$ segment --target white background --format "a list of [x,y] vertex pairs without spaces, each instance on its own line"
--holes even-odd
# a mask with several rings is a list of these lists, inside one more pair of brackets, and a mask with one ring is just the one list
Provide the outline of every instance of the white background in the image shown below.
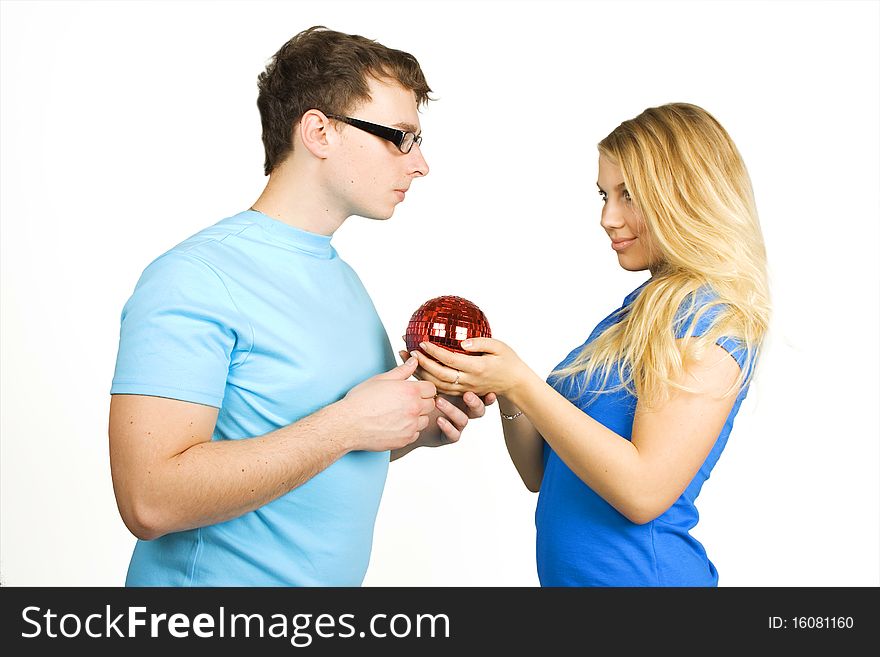
[[[208,224],[249,207],[265,184],[255,81],[269,57],[294,33],[315,24],[364,35],[417,55],[438,100],[423,112],[424,152],[432,168],[387,223],[351,218],[332,242],[367,284],[396,350],[410,313],[427,298],[445,293],[467,296],[481,306],[499,336],[543,376],[647,275],[621,271],[599,225],[595,143],[622,121],[653,105],[676,101],[698,103],[716,116],[737,142],[751,173],[769,253],[775,313],[765,359],[724,453],[697,504],[703,518],[695,531],[719,570],[721,586],[878,586],[878,503],[878,283],[878,110],[878,3],[874,2],[318,2],[2,2],[2,334],[2,492],[0,582],[6,585],[122,585],[133,543],[115,508],[108,463],[107,416],[121,310],[142,270],[154,257]],[[366,586],[535,585],[533,496],[524,489],[507,458],[495,407],[486,418],[472,423],[458,446],[418,451],[390,466]]]

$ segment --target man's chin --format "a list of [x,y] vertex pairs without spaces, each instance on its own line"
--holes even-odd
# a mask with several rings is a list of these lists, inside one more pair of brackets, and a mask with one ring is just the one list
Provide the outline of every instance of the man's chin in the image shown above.
[[394,212],[394,208],[383,212],[378,212],[360,213],[358,215],[368,219],[377,220],[387,220],[391,218]]

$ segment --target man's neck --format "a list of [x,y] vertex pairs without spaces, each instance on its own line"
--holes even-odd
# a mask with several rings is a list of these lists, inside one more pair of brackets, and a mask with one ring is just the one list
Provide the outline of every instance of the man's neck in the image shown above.
[[258,199],[253,204],[251,208],[270,217],[299,229],[318,234],[330,236],[342,225],[347,216],[337,208],[317,180],[306,171],[297,171],[293,165],[286,163],[276,168],[272,173],[266,186]]

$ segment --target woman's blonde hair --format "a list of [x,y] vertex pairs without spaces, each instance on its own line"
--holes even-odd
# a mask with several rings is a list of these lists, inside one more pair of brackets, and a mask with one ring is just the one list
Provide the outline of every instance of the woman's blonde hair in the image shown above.
[[[584,385],[597,373],[599,382],[591,392],[607,392],[608,377],[616,368],[621,382],[611,390],[625,388],[650,405],[666,398],[671,388],[688,389],[675,383],[691,360],[722,336],[736,337],[747,355],[739,377],[726,394],[732,394],[749,380],[769,321],[770,307],[765,250],[750,179],[738,149],[720,123],[706,111],[692,104],[674,103],[648,109],[635,118],[625,121],[597,145],[601,154],[621,169],[627,190],[642,218],[657,260],[651,266],[653,274],[632,304],[621,311],[622,319],[605,330],[587,345],[567,367],[553,371],[556,377],[582,375]],[[714,316],[711,326],[701,337],[691,335],[701,316],[709,310]],[[680,342],[675,333],[683,314],[694,319]],[[709,291],[711,300],[703,306],[699,303]]]

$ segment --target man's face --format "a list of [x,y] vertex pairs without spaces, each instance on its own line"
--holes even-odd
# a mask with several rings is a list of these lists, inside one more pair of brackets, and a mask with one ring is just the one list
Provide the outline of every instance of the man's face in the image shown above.
[[[429,168],[418,145],[414,145],[408,154],[404,154],[391,142],[350,125],[339,123],[340,148],[334,169],[335,189],[346,214],[375,219],[389,219],[397,204],[403,201],[406,192],[415,178],[427,175]],[[409,132],[419,135],[421,131],[415,94],[396,83],[386,79],[381,81],[369,78],[369,91],[371,100],[351,110],[347,116]]]

